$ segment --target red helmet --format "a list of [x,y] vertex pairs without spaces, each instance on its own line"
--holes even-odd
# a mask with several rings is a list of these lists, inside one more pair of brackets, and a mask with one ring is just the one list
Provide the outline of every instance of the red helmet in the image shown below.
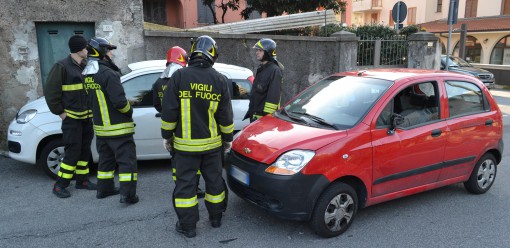
[[182,48],[178,46],[174,46],[167,51],[167,63],[173,62],[185,67],[188,60],[188,57],[186,51]]

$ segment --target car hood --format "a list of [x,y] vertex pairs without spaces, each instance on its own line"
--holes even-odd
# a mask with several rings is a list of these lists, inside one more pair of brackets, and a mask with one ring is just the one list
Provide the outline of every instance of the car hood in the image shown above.
[[34,109],[37,110],[38,113],[42,113],[49,112],[49,109],[44,97],[41,97],[37,99],[26,104],[20,109],[19,113],[21,113],[25,111],[30,109]]
[[490,72],[486,70],[474,67],[449,67],[448,69],[451,71],[456,72],[473,75],[484,74],[490,74]]
[[316,150],[337,140],[347,135],[346,131],[322,129],[296,124],[268,115],[249,125],[244,129],[240,133],[236,138],[233,143],[232,149],[237,152],[251,159],[264,163],[269,164],[276,160],[282,153],[295,149]]

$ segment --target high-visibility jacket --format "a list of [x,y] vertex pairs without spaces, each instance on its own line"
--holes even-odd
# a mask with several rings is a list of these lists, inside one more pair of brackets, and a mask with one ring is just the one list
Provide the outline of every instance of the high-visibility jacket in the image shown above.
[[126,98],[125,93],[120,80],[120,73],[116,71],[117,67],[110,62],[105,60],[90,60],[83,72],[84,76],[85,88],[90,96],[93,115],[93,120],[95,133],[98,138],[121,137],[132,135],[134,134],[135,126],[132,117],[133,110],[130,104]]
[[67,57],[57,62],[50,71],[44,88],[45,99],[50,110],[54,115],[59,115],[65,112],[67,116],[73,119],[85,119],[93,117],[89,105],[87,93],[84,89],[83,84],[83,78],[82,74],[83,66],[74,61],[70,55]]
[[278,61],[273,61],[260,65],[257,70],[250,95],[250,99],[249,108],[244,119],[249,118],[254,118],[256,119],[262,116],[275,112],[280,106],[282,75],[283,66]]
[[174,149],[178,152],[197,154],[202,154],[219,151],[222,146],[222,142],[231,142],[233,138],[234,125],[233,122],[233,113],[231,103],[231,97],[229,93],[227,78],[215,70],[209,62],[199,58],[194,58],[188,65],[188,67],[176,71],[169,80],[165,91],[163,95],[162,108],[162,137],[165,139],[173,138],[173,143]]

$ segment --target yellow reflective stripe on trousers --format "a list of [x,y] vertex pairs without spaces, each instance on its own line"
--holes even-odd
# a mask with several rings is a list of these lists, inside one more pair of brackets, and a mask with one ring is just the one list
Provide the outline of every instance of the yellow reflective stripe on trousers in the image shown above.
[[97,178],[100,179],[113,179],[114,177],[114,172],[116,171],[98,171],[97,174]]
[[64,109],[64,111],[67,115],[68,116],[74,119],[85,119],[93,116],[91,110],[88,110],[80,112],[72,111],[68,109]]
[[191,137],[191,116],[190,103],[190,99],[181,99],[181,113],[182,137],[185,139],[190,139]]
[[135,132],[135,126],[133,122],[129,122],[127,123],[123,123],[112,125],[102,126],[98,125],[94,125],[94,129],[96,133],[97,136],[114,136],[126,134],[131,134]]
[[106,101],[104,94],[101,90],[96,90],[96,94],[98,102],[100,109],[102,122],[104,126],[106,126],[110,125],[110,121],[108,109]]
[[79,84],[63,85],[62,86],[62,91],[67,91],[82,90],[83,88],[83,84],[81,83]]
[[119,173],[119,180],[120,182],[124,182],[137,181],[137,173]]
[[76,166],[72,165],[69,165],[63,162],[62,162],[60,166],[60,168],[70,171],[74,171]]
[[218,104],[218,102],[212,101],[211,100],[210,105],[208,110],[209,124],[209,130],[212,138],[213,137],[218,136],[217,128],[217,124],[214,115],[217,110]]
[[232,125],[226,126],[219,125],[220,129],[221,132],[227,134],[232,133],[234,130],[234,124],[230,124]]
[[205,200],[211,203],[218,203],[222,202],[225,198],[225,191],[224,191],[218,195],[213,195],[206,193],[205,196]]
[[58,173],[58,177],[66,179],[72,179],[73,175],[73,174],[64,173],[60,171]]
[[77,164],[76,168],[75,173],[79,175],[85,175],[89,173],[89,168],[87,167],[88,163],[88,161],[78,161]]
[[124,107],[121,109],[119,109],[119,112],[124,113],[128,112],[130,110],[130,106],[129,102],[128,102],[125,107]]
[[171,131],[175,129],[176,128],[176,124],[178,123],[174,122],[166,122],[162,120],[161,119],[162,126],[160,127],[164,130]]
[[191,198],[175,198],[175,206],[179,208],[187,208],[196,206],[198,203],[198,201],[197,196],[195,196]]
[[277,104],[273,104],[273,103],[266,102],[264,108],[264,110],[263,111],[267,113],[272,113],[276,111],[278,106]]
[[192,140],[179,138],[177,137],[174,138],[174,148],[178,150],[194,152],[205,151],[221,147],[222,143],[221,138],[221,136],[217,136],[213,138],[199,139],[194,139]]

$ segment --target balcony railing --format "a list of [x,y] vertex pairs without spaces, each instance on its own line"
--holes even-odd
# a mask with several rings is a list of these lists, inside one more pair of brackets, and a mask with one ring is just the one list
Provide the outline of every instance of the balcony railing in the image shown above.
[[370,12],[377,11],[375,12],[382,10],[382,0],[361,0],[359,1],[354,1],[352,2],[353,12]]

